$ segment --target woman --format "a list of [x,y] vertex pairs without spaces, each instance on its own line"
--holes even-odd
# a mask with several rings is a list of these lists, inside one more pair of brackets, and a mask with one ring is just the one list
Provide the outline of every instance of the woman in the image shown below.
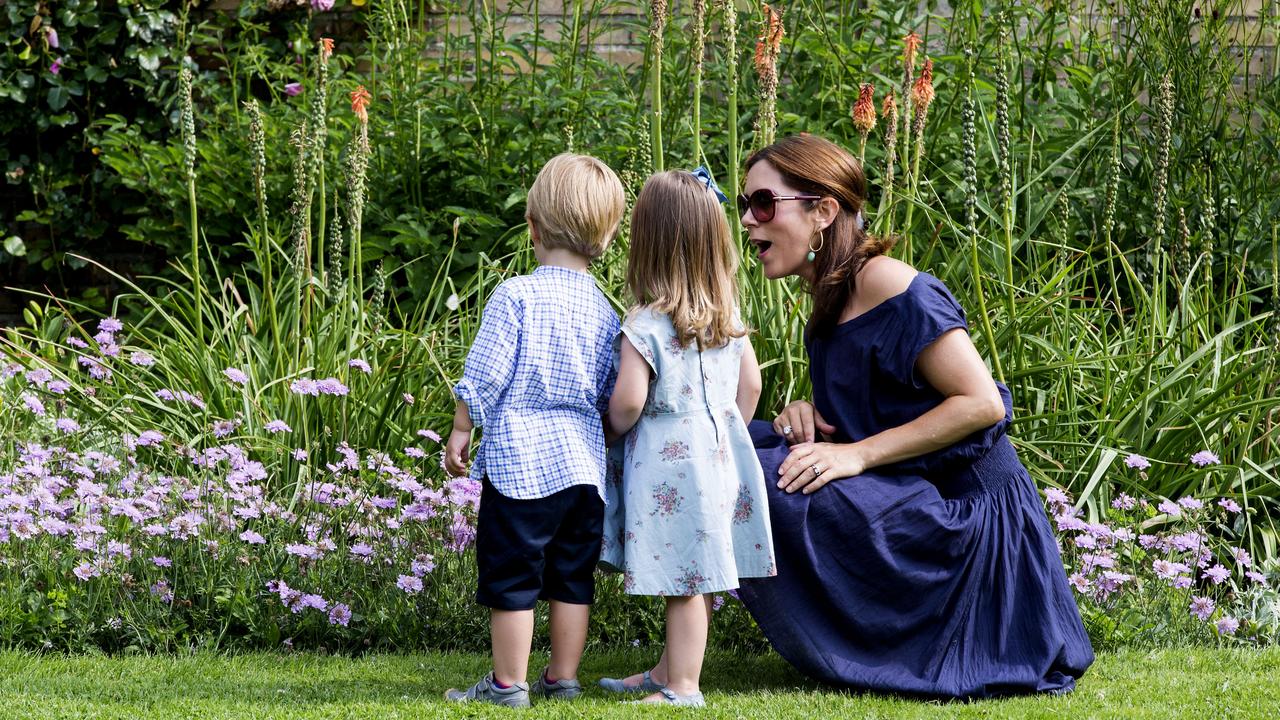
[[892,243],[864,232],[865,179],[857,161],[843,149],[819,137],[804,135],[783,139],[751,156],[739,210],[767,278],[798,276],[807,281],[815,306],[805,334],[814,398],[790,403],[772,423],[752,422],[751,431],[770,486],[770,507],[778,568],[778,577],[745,581],[740,596],[779,653],[800,670],[823,681],[863,689],[960,698],[1032,692],[1069,692],[1094,656],[1065,577],[1063,565],[1033,483],[1005,434],[1012,418],[1008,389],[994,382],[968,336],[963,311],[940,281],[884,254]]

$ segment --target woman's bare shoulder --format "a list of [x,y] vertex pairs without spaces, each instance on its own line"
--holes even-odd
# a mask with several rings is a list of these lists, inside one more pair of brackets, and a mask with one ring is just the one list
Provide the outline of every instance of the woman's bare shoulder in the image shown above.
[[906,291],[918,272],[915,268],[899,260],[882,255],[868,259],[859,272],[856,284],[859,305],[871,307]]

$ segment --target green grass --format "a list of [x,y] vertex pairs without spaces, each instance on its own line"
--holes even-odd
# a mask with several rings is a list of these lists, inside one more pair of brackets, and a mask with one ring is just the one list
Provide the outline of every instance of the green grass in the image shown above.
[[[497,708],[447,705],[440,695],[448,686],[466,686],[488,667],[487,657],[468,654],[373,656],[355,659],[304,654],[271,654],[126,657],[62,656],[0,652],[0,715],[9,718],[344,718],[515,717],[512,711]],[[530,717],[635,717],[695,715],[699,717],[986,718],[1169,718],[1271,718],[1280,713],[1275,679],[1280,670],[1280,650],[1184,649],[1123,652],[1102,655],[1073,694],[1063,697],[1031,697],[969,703],[936,703],[851,694],[818,686],[796,673],[777,656],[712,655],[707,660],[703,682],[710,706],[705,712],[669,708],[629,707],[593,688],[584,699],[570,703],[546,703],[519,715]],[[603,674],[623,674],[652,660],[652,651],[631,650],[588,655],[582,679],[592,684]]]

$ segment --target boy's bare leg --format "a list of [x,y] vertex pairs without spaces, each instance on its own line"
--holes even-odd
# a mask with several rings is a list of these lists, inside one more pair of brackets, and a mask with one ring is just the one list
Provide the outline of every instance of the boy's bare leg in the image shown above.
[[590,605],[568,603],[550,600],[550,613],[551,655],[546,674],[553,680],[576,679],[588,632]]
[[495,680],[504,685],[526,681],[527,671],[534,627],[534,610],[510,611],[491,609],[491,637]]

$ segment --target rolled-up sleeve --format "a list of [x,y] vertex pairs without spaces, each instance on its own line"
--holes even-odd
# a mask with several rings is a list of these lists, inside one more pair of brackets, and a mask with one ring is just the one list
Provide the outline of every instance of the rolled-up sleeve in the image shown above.
[[454,388],[455,395],[466,404],[471,421],[478,427],[483,427],[489,410],[496,406],[514,377],[521,338],[522,309],[518,300],[514,298],[508,286],[503,284],[495,290],[484,308],[480,327],[465,361],[463,377]]

